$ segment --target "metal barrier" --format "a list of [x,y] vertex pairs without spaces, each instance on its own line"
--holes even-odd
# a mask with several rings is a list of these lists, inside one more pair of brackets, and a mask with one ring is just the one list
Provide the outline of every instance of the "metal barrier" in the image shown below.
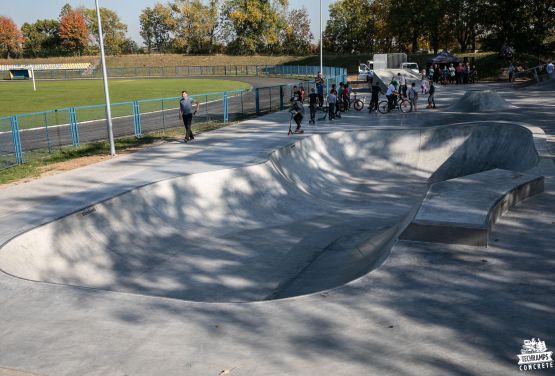
[[[45,157],[57,150],[67,147],[76,147],[88,143],[107,140],[106,121],[106,104],[67,108],[0,118],[0,169]],[[235,121],[276,111],[284,110],[292,94],[293,84],[258,88],[252,90],[246,90],[200,94],[190,96],[201,105],[195,120],[195,124],[199,124],[214,121],[222,122]],[[111,104],[114,137],[134,136],[141,137],[148,132],[163,132],[169,129],[183,126],[178,115],[179,97],[173,97],[117,103]],[[258,75],[276,75],[281,71],[286,76],[309,76],[318,72],[319,67],[258,67]],[[333,85],[346,80],[346,70],[342,68],[333,68],[326,67],[325,72],[337,74],[327,78],[325,92]],[[316,85],[314,81],[298,81],[297,86],[303,85],[307,96]]]

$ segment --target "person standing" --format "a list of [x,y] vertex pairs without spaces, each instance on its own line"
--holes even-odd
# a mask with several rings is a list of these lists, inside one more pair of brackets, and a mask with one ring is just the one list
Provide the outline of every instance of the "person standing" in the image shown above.
[[514,81],[513,80],[514,73],[515,69],[513,64],[511,63],[508,68],[509,83],[510,82]]
[[294,95],[292,102],[292,107],[290,111],[292,114],[293,119],[297,125],[296,129],[295,129],[294,133],[301,133],[301,124],[304,117],[305,110],[304,109],[302,98],[300,94],[301,93],[298,93]]
[[398,73],[398,78],[400,86],[400,90],[399,91],[404,99],[405,98],[407,97],[407,83],[406,78],[404,74]]
[[549,62],[546,67],[546,71],[548,75],[549,78],[551,79],[555,77],[554,74],[555,68],[553,62]]
[[435,87],[433,81],[430,81],[429,95],[428,100],[428,104],[427,108],[436,108],[435,103]]
[[314,88],[312,88],[310,93],[309,96],[309,101],[310,119],[309,124],[315,124],[315,120],[317,107],[319,98],[319,97],[318,93],[317,95]]
[[[199,103],[194,101],[195,100],[189,97],[187,91],[182,91],[182,97],[180,101],[180,117],[183,121],[185,128],[185,136],[184,141],[187,142],[194,139],[194,136],[192,130],[192,120],[193,116],[198,112],[199,107]],[[193,111],[193,106],[195,108]]]
[[381,90],[380,87],[377,82],[372,85],[371,92],[372,93],[371,100],[369,108],[369,112],[376,111],[378,110],[379,94]]
[[332,89],[328,95],[327,99],[328,101],[329,113],[329,117],[330,121],[335,119],[336,110],[337,98],[337,94],[334,88],[332,88]]
[[449,83],[452,84],[454,83],[455,79],[455,69],[452,63],[451,63],[449,67]]
[[417,111],[418,92],[415,87],[415,83],[413,82],[411,85],[411,87],[408,92],[408,97],[414,111],[417,112]]

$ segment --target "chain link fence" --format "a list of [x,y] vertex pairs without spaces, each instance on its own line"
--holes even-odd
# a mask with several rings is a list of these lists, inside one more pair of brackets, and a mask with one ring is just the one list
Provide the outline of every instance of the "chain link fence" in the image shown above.
[[[106,105],[93,105],[52,110],[48,111],[0,118],[0,169],[42,158],[62,148],[75,147],[88,143],[107,140]],[[314,81],[299,80],[297,84],[292,84],[257,88],[250,90],[201,94],[190,96],[201,105],[194,124],[235,121],[287,109],[294,85],[303,86],[307,95],[315,85]],[[144,133],[159,132],[183,126],[179,116],[179,97],[174,97],[116,103],[111,104],[114,137],[136,136],[141,137]],[[277,75],[282,72],[284,76],[309,76],[317,74],[319,67],[285,67],[258,67],[258,75]],[[326,68],[325,72],[339,74],[326,76],[326,91],[333,85],[346,80],[346,70],[342,68]],[[160,68],[161,72],[167,68]]]

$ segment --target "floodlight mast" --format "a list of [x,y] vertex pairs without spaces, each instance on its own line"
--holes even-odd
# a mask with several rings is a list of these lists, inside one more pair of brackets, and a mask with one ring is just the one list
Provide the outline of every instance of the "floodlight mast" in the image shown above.
[[104,89],[106,105],[106,111],[108,134],[110,146],[110,155],[115,156],[116,154],[114,140],[112,120],[111,107],[109,92],[107,71],[105,54],[103,37],[101,17],[100,12],[99,1],[95,0],[98,28],[99,37],[100,45],[101,59],[103,74]]
[[323,76],[323,48],[322,29],[322,0],[320,0],[320,72]]

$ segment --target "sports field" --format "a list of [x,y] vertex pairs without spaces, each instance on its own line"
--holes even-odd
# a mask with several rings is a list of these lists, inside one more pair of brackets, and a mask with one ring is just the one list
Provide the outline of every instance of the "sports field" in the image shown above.
[[[42,111],[71,107],[94,105],[105,103],[102,80],[74,80],[70,81],[37,81],[37,91],[33,92],[32,83],[28,81],[8,82],[0,82],[0,117]],[[187,90],[190,95],[216,92],[231,91],[251,88],[248,84],[234,81],[209,79],[173,79],[114,79],[110,81],[110,94],[112,103],[146,99],[178,97],[182,90]]]

